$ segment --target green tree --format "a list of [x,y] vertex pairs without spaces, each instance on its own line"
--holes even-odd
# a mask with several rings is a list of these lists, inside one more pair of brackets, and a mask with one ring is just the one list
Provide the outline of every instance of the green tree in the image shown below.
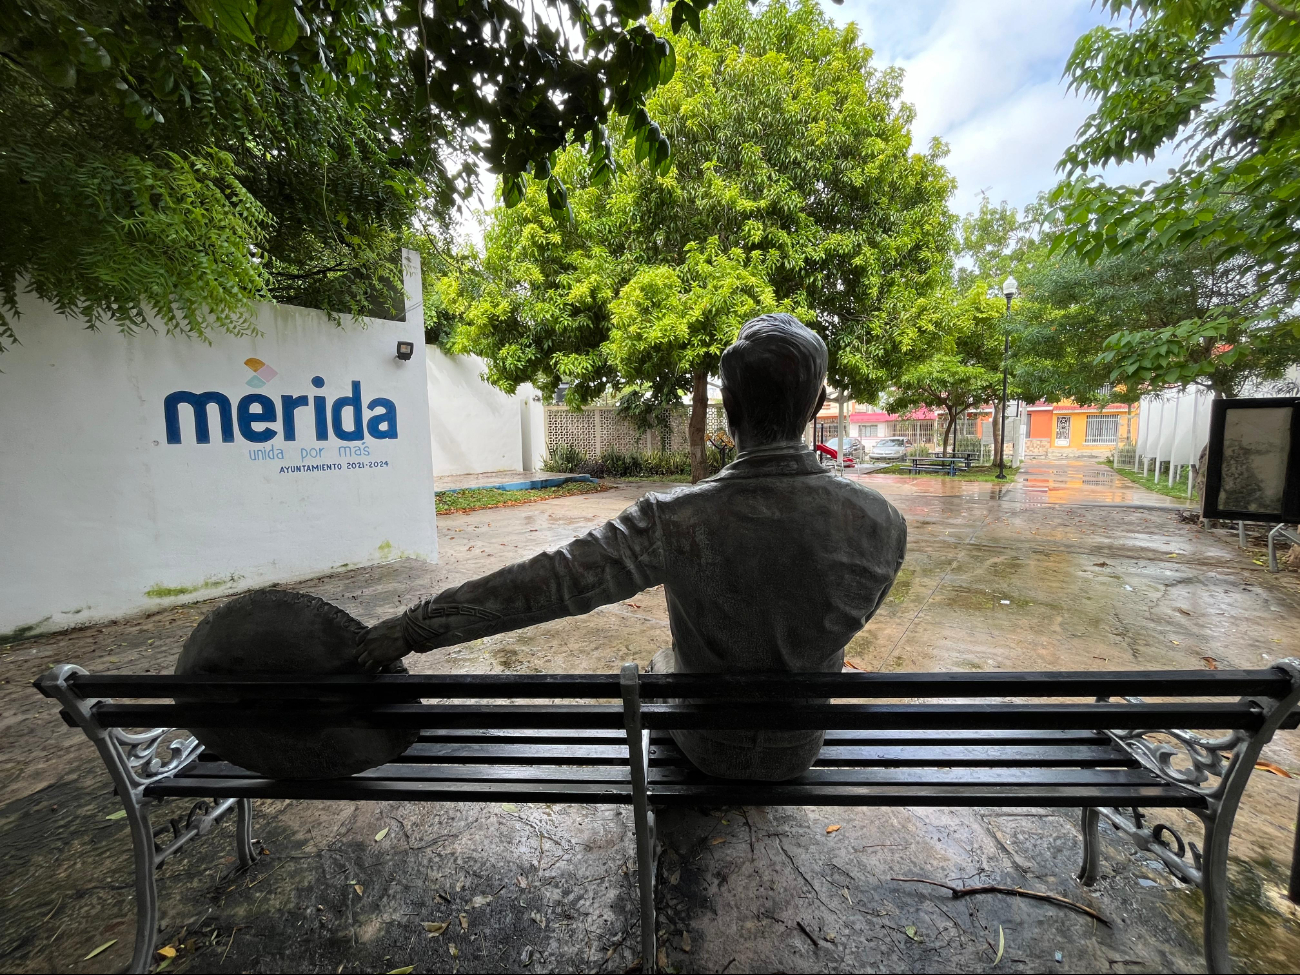
[[[913,314],[927,320],[923,330],[936,337],[927,355],[915,361],[898,376],[886,398],[886,409],[893,413],[906,414],[924,405],[945,413],[945,424],[942,443],[944,452],[949,451],[949,434],[956,448],[956,422],[970,410],[998,399],[1001,390],[1003,345],[1002,316],[1004,304],[1000,297],[990,297],[984,284],[976,282],[963,296],[950,289],[918,302]],[[995,458],[999,447],[997,421],[995,416]]]
[[[1254,285],[1252,303],[1179,324],[1180,331],[1143,348],[1151,379],[1167,371],[1158,347],[1181,342],[1214,347],[1232,343],[1241,322],[1250,319],[1249,330],[1297,329],[1296,319],[1280,313],[1300,296],[1300,111],[1300,7],[1275,0],[1104,0],[1103,7],[1128,20],[1127,27],[1099,27],[1080,37],[1065,69],[1073,86],[1098,102],[1060,164],[1071,178],[1052,193],[1066,219],[1057,243],[1089,261],[1114,253],[1158,254],[1170,248],[1210,254],[1191,258],[1235,270]],[[1152,157],[1162,146],[1182,145],[1187,158],[1163,180],[1138,186],[1109,186],[1089,172],[1109,164]],[[1216,104],[1216,85],[1233,65],[1229,97]],[[1242,42],[1236,53],[1214,53],[1235,36]],[[1127,356],[1128,346],[1119,343],[1114,351]]]
[[[829,346],[831,386],[862,399],[877,395],[925,348],[927,321],[909,313],[917,301],[944,285],[949,274],[953,227],[945,202],[953,183],[940,163],[941,145],[916,154],[910,142],[911,108],[901,102],[901,74],[875,68],[854,27],[837,29],[815,3],[772,3],[754,11],[742,0],[725,0],[703,17],[700,37],[674,35],[679,68],[615,134],[615,158],[624,174],[617,182],[596,185],[575,148],[560,156],[555,169],[569,186],[573,222],[558,220],[540,189],[530,187],[518,208],[494,210],[478,267],[443,282],[445,298],[465,323],[457,347],[486,357],[491,381],[508,389],[528,380],[549,391],[568,382],[568,403],[577,407],[610,390],[628,390],[664,404],[691,390],[693,476],[703,476],[703,404],[719,353],[745,318],[757,312],[788,309],[821,333]],[[674,148],[670,163],[628,137],[652,115]]]
[[[479,159],[503,175],[507,204],[521,199],[526,172],[545,184],[553,207],[565,209],[565,187],[549,173],[557,151],[578,140],[590,147],[592,180],[608,179],[614,157],[604,124],[612,111],[637,112],[649,90],[673,74],[673,48],[644,24],[651,0],[542,0],[452,0],[434,5],[417,0],[10,0],[0,7],[0,249],[0,340],[13,341],[18,292],[30,291],[66,311],[132,331],[156,316],[167,329],[203,336],[209,329],[245,330],[249,302],[268,298],[353,313],[388,304],[401,277],[395,255],[413,226],[441,226],[455,196],[472,186]],[[648,120],[635,133],[637,149],[665,161],[669,144]],[[673,22],[698,24],[698,12],[712,0],[674,0]]]

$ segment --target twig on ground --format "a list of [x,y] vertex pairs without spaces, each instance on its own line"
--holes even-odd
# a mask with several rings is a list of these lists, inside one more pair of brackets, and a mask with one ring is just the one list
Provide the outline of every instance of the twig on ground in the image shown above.
[[796,923],[799,929],[810,941],[815,949],[819,949],[820,946],[817,939],[804,924],[801,920],[797,920]]
[[232,930],[230,938],[225,951],[223,954],[221,961],[223,965],[233,944],[234,938],[239,926],[235,926]]
[[957,899],[967,896],[985,893],[997,893],[1030,898],[1052,903],[1078,911],[1110,927],[1111,922],[1095,910],[1079,903],[1057,895],[1023,889],[990,884],[965,887],[958,887],[942,882],[920,878],[907,878],[893,877],[893,881],[925,884],[940,887],[950,891],[953,898]]

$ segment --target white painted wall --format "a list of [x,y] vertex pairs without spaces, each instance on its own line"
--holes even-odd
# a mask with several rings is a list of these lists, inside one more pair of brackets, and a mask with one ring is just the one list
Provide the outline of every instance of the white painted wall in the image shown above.
[[[406,253],[407,322],[374,321],[337,327],[318,311],[269,304],[255,309],[260,337],[211,336],[211,344],[152,332],[126,338],[110,328],[92,332],[36,300],[24,299],[17,327],[21,342],[0,357],[0,634],[49,630],[217,594],[405,556],[436,560],[436,538],[418,255]],[[356,442],[341,441],[332,423],[318,442],[312,403],[295,411],[296,440],[286,440],[281,396],[325,396],[328,406],[351,394],[352,382],[360,382],[362,415],[372,420],[385,410],[375,399],[390,399],[396,412],[397,439],[380,422]],[[208,407],[211,443],[199,444],[190,407],[178,407],[180,443],[168,443],[163,401],[177,390],[222,393],[231,401],[233,442],[223,442],[217,407]],[[276,431],[265,444],[247,442],[238,423],[239,402],[254,392],[270,397],[276,409],[276,423],[245,423],[247,431]],[[246,385],[255,374],[244,360],[256,357],[277,371],[261,389]],[[398,339],[415,342],[416,356],[405,363],[394,358]],[[352,408],[339,408],[344,433],[352,429]],[[250,401],[246,420],[259,413]]]
[[426,346],[429,420],[435,478],[498,471],[536,471],[545,455],[545,412],[539,391],[529,385],[522,385],[514,395],[507,395],[482,379],[488,368],[485,361],[474,355],[449,356],[435,346]]

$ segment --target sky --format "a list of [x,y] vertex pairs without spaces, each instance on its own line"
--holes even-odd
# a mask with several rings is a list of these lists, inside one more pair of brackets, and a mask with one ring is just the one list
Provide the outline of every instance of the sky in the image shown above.
[[[915,105],[914,144],[919,150],[936,135],[950,146],[946,164],[959,185],[949,205],[960,215],[977,209],[983,192],[995,203],[1005,201],[1020,208],[1060,179],[1054,168],[1092,107],[1079,93],[1068,92],[1062,72],[1076,39],[1092,27],[1112,21],[1088,0],[847,0],[841,5],[826,4],[826,9],[839,23],[857,22],[861,41],[873,49],[877,63],[904,69],[904,100]],[[1139,162],[1103,172],[1108,181],[1135,182],[1160,177],[1178,160],[1168,149],[1150,163]]]

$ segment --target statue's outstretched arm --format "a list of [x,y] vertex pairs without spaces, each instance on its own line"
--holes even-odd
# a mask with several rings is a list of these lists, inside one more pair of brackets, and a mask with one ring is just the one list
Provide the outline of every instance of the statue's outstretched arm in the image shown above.
[[605,524],[553,552],[546,552],[449,589],[368,630],[359,648],[359,659],[369,666],[376,667],[414,651],[423,652],[567,616],[582,615],[601,605],[622,600],[663,581],[663,553],[653,496],[645,497]]

